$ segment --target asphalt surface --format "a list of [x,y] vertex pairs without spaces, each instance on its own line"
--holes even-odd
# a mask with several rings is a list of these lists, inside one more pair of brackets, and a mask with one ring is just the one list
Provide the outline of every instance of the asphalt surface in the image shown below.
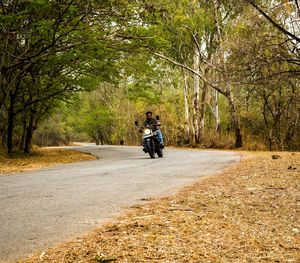
[[142,152],[141,147],[113,146],[84,146],[68,148],[92,153],[100,158],[98,160],[62,165],[36,171],[17,174],[0,176],[0,261],[3,262],[23,257],[34,252],[41,252],[48,247],[71,239],[95,228],[101,224],[114,218],[126,210],[129,206],[139,203],[146,199],[175,193],[179,188],[192,183],[200,176],[214,174],[240,160],[241,156],[235,153],[216,151],[166,149],[163,158],[150,159],[148,155]]

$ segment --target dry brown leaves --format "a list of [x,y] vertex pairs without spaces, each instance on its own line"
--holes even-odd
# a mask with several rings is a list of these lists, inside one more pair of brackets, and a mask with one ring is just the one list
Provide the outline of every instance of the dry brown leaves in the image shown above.
[[103,226],[83,238],[51,248],[43,253],[19,262],[206,262],[300,262],[300,153],[251,153],[239,164],[219,175],[201,178],[194,186],[186,188],[178,194],[145,204],[132,207],[129,213],[115,222]]
[[43,149],[36,149],[33,153],[26,157],[23,156],[18,158],[0,158],[0,174],[10,174],[27,171],[35,169],[40,169],[40,168],[52,166],[57,164],[78,162],[80,161],[93,160],[97,158],[89,154],[73,151],[61,149],[41,148]]

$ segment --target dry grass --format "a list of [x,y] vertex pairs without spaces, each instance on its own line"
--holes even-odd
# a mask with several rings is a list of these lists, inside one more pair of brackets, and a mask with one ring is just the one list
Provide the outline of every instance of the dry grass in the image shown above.
[[40,255],[35,256],[19,262],[206,262],[300,262],[300,153],[274,153],[266,152],[249,154],[238,164],[219,175],[202,178],[194,185],[183,190],[176,195],[149,202],[148,204],[133,206],[128,214],[109,224],[104,225],[91,233],[79,239],[51,248]]
[[21,156],[13,158],[3,158],[5,157],[0,158],[0,174],[11,174],[47,167],[63,163],[71,163],[76,162],[96,159],[96,157],[85,153],[81,153],[74,151],[60,149],[50,148],[40,148],[42,149],[37,149],[31,154],[25,157]]

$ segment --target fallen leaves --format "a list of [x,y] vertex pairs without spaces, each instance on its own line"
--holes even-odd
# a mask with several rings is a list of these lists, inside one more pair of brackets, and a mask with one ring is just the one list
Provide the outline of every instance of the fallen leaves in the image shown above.
[[62,244],[47,250],[40,259],[40,254],[19,262],[206,262],[300,262],[300,171],[287,169],[289,165],[293,167],[300,167],[300,153],[278,153],[281,158],[273,159],[274,153],[249,153],[240,163],[218,175],[201,178],[195,185],[186,188],[175,195],[133,206],[128,213],[114,222],[102,226],[79,240]]
[[89,154],[68,150],[53,148],[43,148],[35,150],[32,154],[25,157],[24,156],[16,158],[0,158],[0,174],[6,174],[4,175],[11,174],[38,169],[55,165],[65,163],[71,163],[75,162],[91,160],[95,160],[97,158]]

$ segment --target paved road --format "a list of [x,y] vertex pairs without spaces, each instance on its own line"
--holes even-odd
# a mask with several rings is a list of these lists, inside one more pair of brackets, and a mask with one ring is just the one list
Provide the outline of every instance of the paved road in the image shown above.
[[69,148],[92,153],[100,158],[96,160],[72,164],[61,165],[51,168],[30,172],[0,177],[0,261],[11,260],[36,251],[42,251],[47,247],[93,229],[98,225],[113,218],[121,213],[128,206],[141,202],[141,199],[174,193],[178,188],[193,182],[197,177],[216,173],[231,164],[240,160],[240,155],[234,153],[207,151],[166,149],[164,158],[151,159],[141,151],[141,147],[93,146],[70,147]]

